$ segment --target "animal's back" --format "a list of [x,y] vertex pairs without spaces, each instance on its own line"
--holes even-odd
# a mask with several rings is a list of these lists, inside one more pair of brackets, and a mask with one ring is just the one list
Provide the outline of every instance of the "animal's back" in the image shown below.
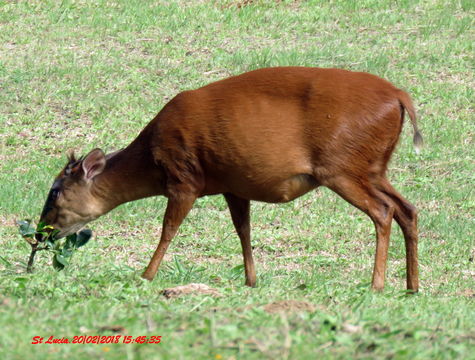
[[331,179],[335,174],[344,170],[359,172],[370,171],[369,167],[374,166],[374,171],[384,171],[387,161],[397,141],[401,127],[401,107],[397,95],[400,91],[388,82],[373,75],[342,70],[294,67],[283,67],[257,70],[213,83],[198,89],[181,93],[170,102],[150,125],[153,129],[152,145],[158,159],[173,172],[185,173],[189,176],[202,176],[204,185],[203,194],[230,192],[245,198],[273,202],[288,201]]

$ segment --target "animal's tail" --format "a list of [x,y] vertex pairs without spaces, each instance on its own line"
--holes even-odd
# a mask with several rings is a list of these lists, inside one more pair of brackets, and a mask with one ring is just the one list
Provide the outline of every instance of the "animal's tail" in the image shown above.
[[423,139],[417,125],[415,109],[410,96],[405,92],[401,90],[398,97],[401,104],[408,114],[413,127],[414,133],[413,142],[416,154],[419,154],[421,149],[423,145]]

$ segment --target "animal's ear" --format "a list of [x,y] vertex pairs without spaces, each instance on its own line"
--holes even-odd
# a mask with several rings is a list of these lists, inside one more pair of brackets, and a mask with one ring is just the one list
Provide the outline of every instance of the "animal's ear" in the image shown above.
[[84,177],[88,180],[90,180],[101,173],[105,169],[106,160],[104,152],[99,148],[93,150],[86,156],[82,162],[82,166],[84,173]]

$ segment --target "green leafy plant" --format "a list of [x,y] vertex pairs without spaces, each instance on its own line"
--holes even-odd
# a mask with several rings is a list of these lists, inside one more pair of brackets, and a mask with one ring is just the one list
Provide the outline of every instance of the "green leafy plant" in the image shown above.
[[[76,250],[86,244],[92,236],[92,231],[88,229],[81,230],[80,232],[69,235],[64,240],[56,238],[59,231],[51,226],[41,222],[35,227],[32,224],[30,220],[22,220],[17,222],[20,235],[31,245],[32,249],[27,266],[27,272],[31,273],[33,268],[34,258],[37,251],[47,250],[53,253],[52,263],[54,268],[59,271],[69,264],[70,259]],[[36,239],[36,235],[41,235],[43,247],[39,247],[39,243]]]

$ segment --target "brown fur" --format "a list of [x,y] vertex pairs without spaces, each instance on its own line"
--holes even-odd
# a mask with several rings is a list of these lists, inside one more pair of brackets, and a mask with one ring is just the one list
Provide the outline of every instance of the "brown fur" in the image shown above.
[[[276,203],[290,201],[321,185],[326,186],[369,215],[376,227],[377,241],[373,285],[375,289],[383,289],[391,222],[393,218],[400,224],[406,240],[407,254],[407,282],[409,290],[418,291],[417,258],[417,218],[415,208],[392,188],[385,176],[388,162],[400,135],[405,109],[415,130],[415,145],[422,145],[422,138],[418,132],[413,104],[408,94],[388,82],[373,75],[342,70],[295,67],[282,67],[257,70],[213,83],[199,89],[181,93],[169,102],[128,147],[106,159],[105,168],[87,183],[76,186],[78,192],[86,186],[97,201],[95,217],[110,210],[121,203],[159,194],[167,196],[168,201],[160,243],[144,274],[147,279],[153,278],[169,244],[197,197],[223,193],[230,208],[233,221],[242,243],[247,285],[255,286],[255,272],[250,243],[249,202],[253,200]],[[87,166],[94,166],[94,160],[89,160]]]

